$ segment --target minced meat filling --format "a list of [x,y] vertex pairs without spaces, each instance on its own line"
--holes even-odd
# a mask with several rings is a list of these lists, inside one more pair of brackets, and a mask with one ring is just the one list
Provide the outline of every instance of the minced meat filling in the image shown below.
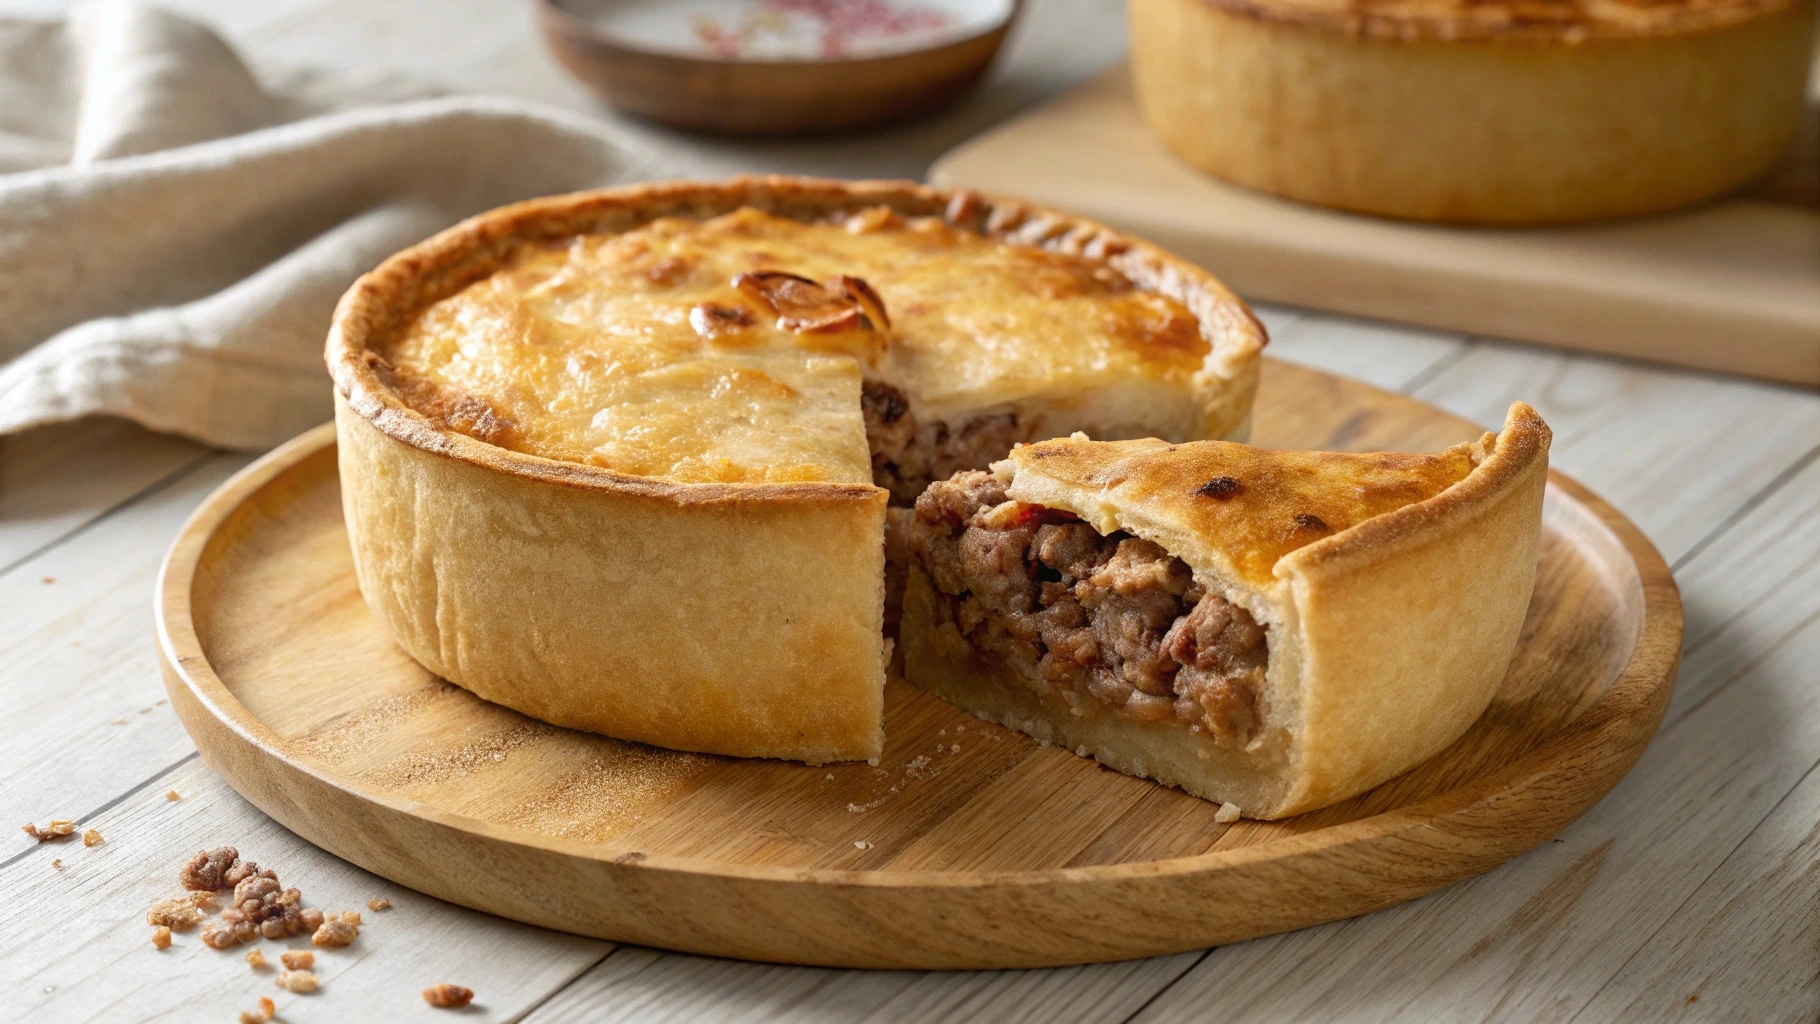
[[902,390],[881,381],[866,380],[862,389],[862,409],[871,455],[875,483],[891,492],[891,503],[908,506],[935,480],[943,479],[961,470],[976,469],[1004,456],[1017,442],[1029,439],[1021,436],[1016,413],[981,416],[957,425],[941,422],[919,422]]
[[976,649],[994,652],[1016,667],[1039,693],[1055,690],[1072,706],[1087,698],[1144,722],[1177,720],[1223,744],[1244,747],[1253,734],[1268,655],[1265,630],[1244,610],[1195,582],[1187,565],[1155,544],[1122,532],[1104,536],[1068,513],[1009,500],[1003,485],[988,473],[971,470],[932,485],[917,498],[909,542],[912,558],[929,576],[952,622]]

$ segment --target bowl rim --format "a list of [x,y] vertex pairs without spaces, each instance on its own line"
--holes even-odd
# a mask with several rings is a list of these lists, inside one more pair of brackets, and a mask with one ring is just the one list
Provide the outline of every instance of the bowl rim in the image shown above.
[[1005,15],[977,32],[943,39],[931,44],[860,56],[820,58],[723,58],[634,45],[622,37],[606,32],[591,20],[569,9],[563,0],[532,0],[545,30],[561,33],[571,40],[617,56],[631,56],[648,60],[673,62],[679,65],[711,67],[718,66],[758,67],[795,70],[830,67],[857,68],[916,57],[977,44],[981,40],[1006,34],[1020,15],[1025,0],[1008,0]]

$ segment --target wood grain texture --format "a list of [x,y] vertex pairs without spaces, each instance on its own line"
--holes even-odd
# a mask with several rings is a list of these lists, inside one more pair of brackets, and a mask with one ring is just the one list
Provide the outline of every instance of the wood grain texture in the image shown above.
[[[1625,520],[1565,478],[1552,487],[1537,598],[1510,676],[1488,714],[1447,753],[1357,799],[1284,822],[1216,825],[1213,806],[979,722],[898,682],[887,689],[887,752],[879,765],[806,766],[672,753],[556,729],[477,700],[410,663],[370,620],[351,575],[329,434],[318,431],[286,446],[208,500],[175,544],[160,585],[160,637],[173,704],[210,763],[251,800],[316,844],[423,891],[542,925],[655,945],[750,958],[856,966],[1017,966],[1119,959],[1195,948],[1385,907],[1477,873],[1546,838],[1601,795],[1640,753],[1668,700],[1679,643],[1679,609],[1664,565]],[[1475,434],[1470,424],[1342,379],[1275,363],[1256,417],[1260,444],[1423,451]]]
[[1745,197],[1670,215],[1551,230],[1493,230],[1405,224],[1300,205],[1216,182],[1171,156],[1145,127],[1132,95],[1128,72],[1120,66],[1051,104],[966,143],[937,162],[930,179],[943,187],[969,186],[1016,195],[1108,222],[1202,263],[1247,297],[1726,371],[1806,384],[1820,384],[1820,207]]

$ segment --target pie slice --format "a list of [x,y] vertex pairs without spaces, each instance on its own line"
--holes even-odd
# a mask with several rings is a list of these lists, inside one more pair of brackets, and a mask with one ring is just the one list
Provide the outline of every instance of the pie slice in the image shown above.
[[934,485],[918,499],[909,538],[911,565],[901,633],[908,681],[986,719],[1260,818],[1278,818],[1336,803],[1405,771],[1454,742],[1485,709],[1506,672],[1529,603],[1536,565],[1550,431],[1533,409],[1513,404],[1502,431],[1431,455],[1267,451],[1229,442],[1094,441],[1078,436],[1019,447],[988,472],[966,472]]
[[1101,437],[1242,437],[1247,428],[1264,333],[1241,302],[1204,271],[1100,226],[1027,206],[902,183],[772,178],[640,186],[538,200],[485,214],[391,258],[351,289],[338,310],[326,355],[339,392],[337,420],[344,507],[362,593],[387,632],[425,668],[484,697],[553,723],[680,749],[819,761],[876,757],[882,747],[887,506],[906,508],[931,481],[1002,458],[1013,444],[1088,430]]

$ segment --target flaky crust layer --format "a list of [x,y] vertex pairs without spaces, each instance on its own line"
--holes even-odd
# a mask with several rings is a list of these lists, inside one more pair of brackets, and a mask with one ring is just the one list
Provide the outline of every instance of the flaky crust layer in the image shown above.
[[363,596],[398,643],[426,668],[487,698],[552,723],[680,749],[820,762],[874,757],[882,750],[884,490],[864,483],[673,483],[519,453],[440,427],[384,385],[370,356],[428,306],[499,269],[520,245],[583,233],[627,231],[662,216],[711,217],[746,206],[810,220],[885,204],[906,215],[937,215],[991,237],[1104,259],[1139,286],[1177,298],[1195,314],[1211,344],[1202,386],[1208,437],[1242,434],[1256,385],[1264,332],[1243,304],[1206,272],[1098,225],[1015,204],[902,183],[743,177],[719,184],[665,183],[534,200],[481,215],[395,256],[356,283],[339,305],[325,355],[336,384],[343,501]]
[[1764,174],[1786,150],[1803,117],[1814,2],[1539,5],[1559,17],[1527,16],[1522,5],[1244,0],[1132,0],[1130,18],[1134,80],[1145,118],[1169,148],[1196,167],[1235,184],[1322,206],[1393,217],[1461,223],[1518,224],[1581,221],[1669,210],[1723,194]]
[[[1209,509],[1223,501],[1195,487],[1212,446],[1058,440],[1020,448],[994,470],[1010,477],[1010,497],[1072,512],[1103,534],[1123,530],[1155,542],[1186,562],[1201,581],[1266,624],[1270,654],[1265,694],[1270,734],[1286,736],[1286,744],[1256,744],[1245,757],[1189,733],[1176,722],[1140,723],[1109,715],[1079,715],[1060,702],[1038,705],[1007,668],[971,654],[957,633],[932,614],[926,580],[907,592],[903,628],[906,679],[984,716],[1206,798],[1234,802],[1247,817],[1279,818],[1336,803],[1408,770],[1454,742],[1486,708],[1503,679],[1528,607],[1536,568],[1550,431],[1533,409],[1518,402],[1501,432],[1466,447],[1474,464],[1463,478],[1428,498],[1369,518],[1279,556],[1264,577],[1235,558]],[[1290,510],[1265,501],[1257,511],[1287,516]],[[1350,491],[1357,477],[1335,478],[1334,487]]]

